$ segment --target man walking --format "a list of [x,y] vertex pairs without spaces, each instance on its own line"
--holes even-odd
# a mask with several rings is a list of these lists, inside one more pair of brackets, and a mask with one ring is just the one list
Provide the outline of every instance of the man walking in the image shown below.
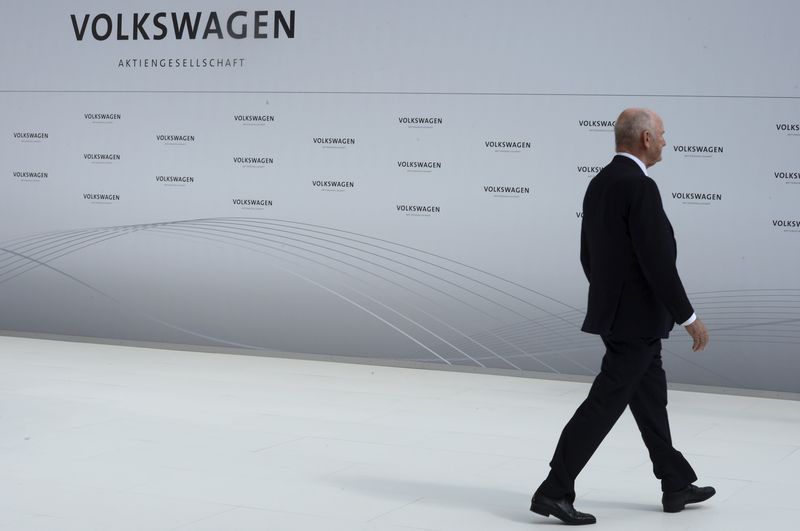
[[581,262],[589,284],[588,307],[582,331],[600,335],[606,349],[600,370],[587,397],[564,428],[550,464],[551,471],[532,498],[531,511],[546,516],[553,515],[570,525],[595,524],[595,516],[574,510],[576,478],[626,407],[630,407],[652,461],[655,476],[661,480],[663,509],[667,512],[680,512],[686,504],[704,501],[715,494],[713,487],[695,487],[696,474],[683,455],[672,446],[667,411],[667,386],[661,360],[661,339],[666,338],[675,323],[681,323],[693,339],[693,352],[702,351],[708,343],[708,330],[695,315],[676,269],[676,246],[672,228],[664,211],[658,186],[647,174],[647,168],[659,161],[665,144],[663,122],[657,114],[648,109],[627,109],[620,114],[615,127],[616,157],[591,180],[584,197],[581,239]]

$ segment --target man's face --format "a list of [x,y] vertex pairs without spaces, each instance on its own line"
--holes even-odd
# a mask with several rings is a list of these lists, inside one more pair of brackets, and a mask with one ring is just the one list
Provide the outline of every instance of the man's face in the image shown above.
[[660,117],[656,116],[654,119],[653,131],[648,132],[649,144],[647,147],[647,156],[648,160],[647,165],[649,167],[662,160],[662,151],[666,144],[664,137],[665,130],[664,129],[663,122]]

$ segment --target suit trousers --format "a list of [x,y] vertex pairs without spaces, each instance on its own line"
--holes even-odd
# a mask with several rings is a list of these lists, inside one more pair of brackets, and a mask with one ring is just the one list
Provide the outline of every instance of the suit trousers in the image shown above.
[[550,464],[551,471],[536,493],[555,499],[567,498],[571,503],[575,497],[574,483],[576,478],[626,408],[630,407],[653,465],[653,473],[660,480],[664,492],[678,491],[697,480],[696,474],[683,455],[672,446],[667,410],[667,386],[661,358],[661,340],[657,338],[616,338],[612,336],[602,336],[607,350],[602,361],[601,370],[594,382],[587,397],[564,428]]

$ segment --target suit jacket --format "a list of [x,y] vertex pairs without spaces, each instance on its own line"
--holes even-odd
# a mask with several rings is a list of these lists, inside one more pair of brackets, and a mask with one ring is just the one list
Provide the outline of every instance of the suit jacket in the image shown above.
[[667,338],[675,322],[682,323],[690,318],[693,311],[677,271],[676,262],[677,250],[672,227],[664,211],[659,190],[655,182],[644,174],[639,166],[631,159],[618,155],[591,180],[584,198],[581,237],[581,262],[589,283],[588,306],[582,330],[586,332],[619,337]]

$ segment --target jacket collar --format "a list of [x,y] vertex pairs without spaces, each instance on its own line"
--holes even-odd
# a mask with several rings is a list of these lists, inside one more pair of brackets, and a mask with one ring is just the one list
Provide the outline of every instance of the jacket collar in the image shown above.
[[645,165],[640,159],[633,155],[629,153],[625,152],[617,152],[616,155],[628,158],[635,162],[641,169],[645,176],[649,176],[648,175],[647,169]]

